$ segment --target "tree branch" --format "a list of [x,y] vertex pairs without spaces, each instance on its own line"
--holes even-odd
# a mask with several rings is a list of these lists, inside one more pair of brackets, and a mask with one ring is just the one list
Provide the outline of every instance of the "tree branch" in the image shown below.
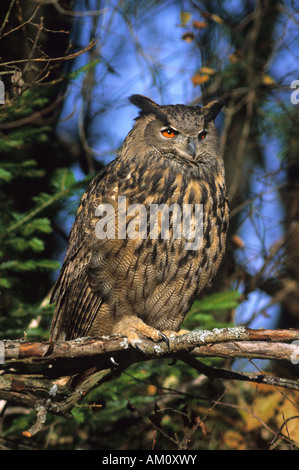
[[208,376],[236,380],[244,380],[275,385],[299,391],[299,381],[266,375],[262,373],[254,374],[247,374],[209,367],[198,361],[197,357],[210,357],[287,360],[297,365],[299,357],[299,330],[254,330],[241,327],[207,330],[195,330],[189,333],[169,338],[169,344],[163,342],[155,343],[148,340],[141,341],[134,347],[128,345],[127,338],[118,336],[94,338],[87,337],[61,343],[53,343],[49,341],[33,342],[4,340],[2,344],[5,363],[0,365],[0,398],[33,408],[37,411],[37,421],[30,431],[26,431],[25,435],[32,436],[42,429],[45,423],[47,413],[57,414],[69,418],[72,408],[94,387],[117,376],[132,363],[160,358],[170,358],[182,360],[199,372]]

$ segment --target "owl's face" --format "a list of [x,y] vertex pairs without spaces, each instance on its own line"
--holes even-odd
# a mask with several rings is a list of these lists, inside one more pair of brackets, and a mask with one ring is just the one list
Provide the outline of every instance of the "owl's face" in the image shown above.
[[152,100],[140,95],[134,95],[129,99],[142,110],[137,120],[143,123],[143,139],[148,147],[156,149],[166,155],[192,161],[203,162],[219,154],[219,139],[217,131],[214,124],[214,119],[222,107],[222,103],[218,102],[213,102],[204,107],[180,105],[169,105],[165,106],[156,104]]

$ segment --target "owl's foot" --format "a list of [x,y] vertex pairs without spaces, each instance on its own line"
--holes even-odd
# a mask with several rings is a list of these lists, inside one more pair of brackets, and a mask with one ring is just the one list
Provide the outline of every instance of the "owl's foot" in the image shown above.
[[172,337],[173,338],[177,336],[183,335],[189,333],[191,331],[182,329],[177,332],[170,330],[163,330],[163,334],[165,334],[168,338]]
[[141,340],[145,338],[148,338],[156,342],[160,341],[164,341],[168,344],[170,343],[166,334],[150,326],[145,323],[139,318],[135,316],[126,316],[121,320],[117,323],[113,329],[113,334],[119,335],[126,336],[128,340],[128,343],[135,347],[136,347]]

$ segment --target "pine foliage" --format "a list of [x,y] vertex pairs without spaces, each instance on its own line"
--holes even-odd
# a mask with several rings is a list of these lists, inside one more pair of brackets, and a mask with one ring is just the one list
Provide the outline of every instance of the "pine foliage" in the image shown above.
[[0,122],[12,123],[11,129],[0,132],[0,147],[2,155],[0,166],[0,281],[2,314],[0,321],[2,338],[23,336],[28,330],[28,325],[42,313],[46,313],[43,334],[47,333],[51,314],[53,309],[47,301],[53,280],[50,273],[60,268],[60,263],[53,258],[53,221],[57,212],[62,206],[64,200],[72,195],[74,191],[85,185],[86,181],[80,183],[76,182],[72,171],[68,168],[49,169],[49,160],[42,161],[38,158],[29,158],[30,154],[39,156],[45,145],[52,147],[54,153],[57,142],[53,144],[53,132],[50,126],[17,125],[20,117],[29,121],[32,113],[48,104],[48,99],[28,89],[20,98],[0,108]]

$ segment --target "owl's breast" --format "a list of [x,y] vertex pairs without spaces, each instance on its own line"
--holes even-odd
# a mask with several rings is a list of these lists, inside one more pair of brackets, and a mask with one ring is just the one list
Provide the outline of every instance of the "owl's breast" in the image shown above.
[[122,180],[111,182],[111,190],[107,184],[105,202],[113,206],[112,214],[116,227],[113,231],[113,238],[95,241],[89,276],[93,291],[102,293],[113,309],[115,299],[121,298],[124,311],[132,311],[146,322],[157,328],[177,330],[184,315],[189,309],[197,293],[213,280],[223,257],[228,220],[228,209],[223,178],[220,174],[212,179],[198,177],[187,171],[180,172],[157,164],[145,166],[135,171],[132,167]]
[[[205,287],[211,283],[216,274],[224,254],[228,224],[229,211],[223,181],[215,179],[212,185],[205,180],[192,178],[188,181],[184,180],[184,175],[178,173],[170,185],[172,189],[164,193],[164,197],[155,200],[156,204],[151,199],[151,208],[153,204],[159,212],[159,218],[152,227],[156,227],[156,232],[151,232],[149,238],[140,245],[139,253],[147,252],[148,256],[145,261],[144,281],[145,289],[150,285],[147,276],[149,272],[154,282],[154,290],[148,289],[149,294],[145,300],[144,318],[156,327],[177,330],[184,316],[190,308],[195,298]],[[149,215],[156,214],[149,209]]]

